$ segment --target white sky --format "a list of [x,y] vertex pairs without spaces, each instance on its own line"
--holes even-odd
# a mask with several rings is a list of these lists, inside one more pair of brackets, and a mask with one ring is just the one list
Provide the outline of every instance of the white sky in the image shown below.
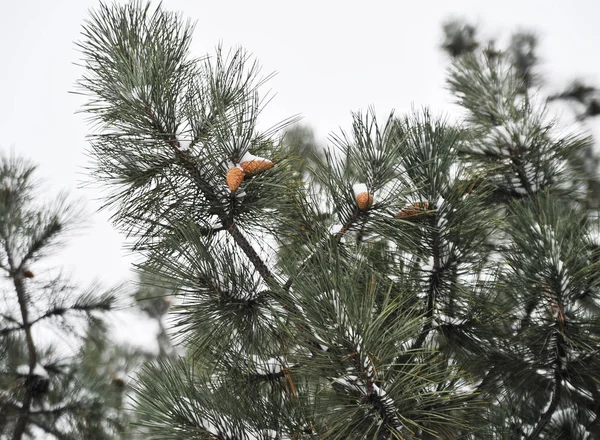
[[[439,112],[453,112],[450,98],[444,90],[444,70],[449,60],[438,48],[442,40],[441,23],[451,17],[464,17],[479,24],[483,36],[505,38],[516,29],[532,29],[541,37],[542,70],[550,84],[563,84],[577,76],[600,83],[600,26],[600,2],[592,0],[535,0],[476,1],[472,0],[392,1],[304,1],[295,3],[280,1],[220,1],[163,0],[164,8],[180,11],[197,23],[193,53],[199,56],[211,51],[221,40],[225,47],[243,45],[261,61],[265,74],[277,70],[278,74],[267,87],[278,94],[265,114],[265,127],[299,112],[323,140],[330,131],[349,126],[350,112],[373,105],[382,116],[394,109],[400,113],[426,105]],[[110,284],[130,277],[130,257],[122,247],[122,238],[110,227],[107,213],[96,214],[98,191],[79,188],[86,177],[85,137],[89,132],[82,115],[76,114],[83,98],[69,94],[81,72],[74,64],[79,58],[73,42],[79,39],[80,25],[97,0],[0,0],[0,151],[12,150],[39,163],[39,176],[45,178],[48,195],[68,188],[74,197],[86,199],[90,227],[78,235],[55,262],[72,270],[78,280],[98,279]]]

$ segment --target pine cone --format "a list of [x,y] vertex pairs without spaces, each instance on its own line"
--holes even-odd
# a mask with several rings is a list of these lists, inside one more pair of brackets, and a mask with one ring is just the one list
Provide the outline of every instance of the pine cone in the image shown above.
[[125,382],[121,377],[114,375],[112,377],[112,381],[111,381],[113,385],[120,389],[124,388],[125,384]]
[[232,192],[236,191],[239,187],[244,179],[244,171],[237,167],[233,167],[228,170],[226,176],[226,181],[229,188]]
[[364,211],[370,208],[373,204],[373,195],[370,194],[366,192],[362,192],[356,196],[356,202],[358,206],[359,210]]
[[273,167],[275,165],[272,161],[265,159],[255,159],[247,161],[241,162],[240,165],[246,175],[257,174],[261,173]]
[[417,220],[423,215],[427,214],[429,207],[428,202],[417,202],[410,205],[399,212],[394,216],[397,218],[403,218],[409,220]]

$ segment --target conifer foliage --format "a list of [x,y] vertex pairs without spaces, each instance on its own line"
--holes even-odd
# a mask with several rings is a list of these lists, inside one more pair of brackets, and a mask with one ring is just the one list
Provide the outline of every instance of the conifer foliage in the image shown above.
[[114,290],[102,290],[93,285],[86,289],[77,288],[67,277],[46,263],[49,255],[66,233],[74,227],[78,220],[78,210],[62,196],[47,205],[39,202],[41,195],[34,179],[35,167],[27,161],[16,157],[1,155],[0,160],[0,270],[3,274],[0,307],[0,438],[18,440],[27,438],[88,439],[118,438],[124,427],[125,418],[121,410],[123,389],[112,384],[110,376],[97,373],[104,365],[96,343],[104,333],[101,316],[115,307],[116,294]]
[[135,393],[142,427],[152,439],[400,439],[467,438],[478,439],[599,438],[598,253],[596,219],[581,202],[585,195],[578,159],[590,140],[561,132],[528,93],[534,79],[502,51],[475,51],[474,30],[469,28],[469,54],[449,44],[457,58],[448,75],[449,86],[466,113],[466,122],[458,126],[425,110],[403,117],[392,114],[380,121],[372,111],[354,114],[350,131],[332,136],[332,148],[299,161],[293,146],[277,137],[284,124],[264,131],[257,121],[265,98],[258,95],[265,80],[256,62],[241,49],[196,59],[189,54],[193,27],[176,14],[135,2],[125,6],[100,6],[85,25],[80,45],[86,70],[78,86],[90,98],[85,109],[98,129],[91,139],[90,153],[95,159],[95,177],[113,190],[107,203],[115,209],[114,220],[148,258],[143,268],[178,298],[173,309],[174,330],[187,355],[147,365]]

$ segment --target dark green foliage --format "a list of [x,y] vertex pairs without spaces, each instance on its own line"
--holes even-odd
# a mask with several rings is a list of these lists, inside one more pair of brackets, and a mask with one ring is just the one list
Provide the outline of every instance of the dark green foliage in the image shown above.
[[442,46],[451,56],[455,57],[472,52],[480,45],[476,38],[476,33],[477,29],[475,26],[455,20],[447,21],[443,26],[443,30],[445,35],[445,40]]
[[22,438],[95,439],[121,438],[127,420],[122,411],[122,390],[111,385],[111,376],[106,372],[99,373],[102,364],[101,353],[93,343],[101,339],[97,330],[92,338],[92,331],[99,328],[101,315],[116,307],[116,290],[101,291],[95,284],[84,290],[76,288],[60,274],[54,276],[41,261],[59,243],[64,233],[75,225],[77,211],[61,197],[46,207],[38,202],[40,195],[32,178],[35,168],[26,161],[13,157],[0,156],[0,269],[4,275],[0,305],[0,437],[18,440]]
[[[492,439],[591,438],[597,433],[598,369],[598,229],[588,208],[580,158],[590,139],[558,132],[543,106],[535,104],[528,89],[535,84],[535,38],[517,34],[507,54],[489,47],[480,51],[473,27],[448,25],[446,48],[456,57],[447,82],[466,114],[465,123],[458,126],[425,110],[406,117],[391,115],[379,122],[374,111],[354,114],[350,130],[331,137],[333,148],[321,151],[301,128],[278,140],[276,130],[259,130],[260,106],[258,68],[241,50],[226,58],[219,48],[213,58],[194,60],[182,48],[188,48],[192,29],[171,13],[134,4],[102,8],[85,27],[82,51],[88,70],[80,84],[94,105],[87,110],[102,128],[91,140],[95,176],[117,190],[107,203],[117,209],[115,220],[148,257],[142,268],[156,285],[176,292],[171,322],[187,355],[147,365],[135,388],[139,423],[148,438],[245,439]],[[248,152],[274,162],[267,171],[246,176],[233,193],[226,186],[226,170],[241,163]],[[136,59],[139,72],[161,72],[148,83],[132,82],[130,65],[110,62],[114,53],[121,59]],[[123,96],[143,85],[159,94],[136,94],[137,107],[127,107],[111,91],[123,89]],[[142,59],[128,41],[146,43]],[[175,68],[160,70],[165,58]]]

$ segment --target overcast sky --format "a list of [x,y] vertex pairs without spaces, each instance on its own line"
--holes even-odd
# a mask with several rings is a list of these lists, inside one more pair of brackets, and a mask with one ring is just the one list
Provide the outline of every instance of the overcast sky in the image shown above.
[[[504,39],[514,30],[532,29],[541,37],[542,71],[550,86],[564,84],[576,76],[600,83],[600,2],[593,0],[533,1],[529,0],[477,1],[473,0],[397,1],[241,1],[163,0],[164,8],[179,11],[197,23],[193,55],[209,54],[220,41],[226,47],[242,45],[260,60],[265,73],[279,72],[267,87],[277,94],[264,115],[265,127],[294,114],[301,114],[323,140],[330,131],[349,126],[350,112],[373,106],[383,115],[394,109],[400,113],[426,105],[442,114],[455,111],[444,88],[444,71],[449,59],[438,49],[442,39],[441,24],[450,17],[463,17],[479,25],[483,36]],[[55,262],[67,267],[81,280],[96,278],[109,283],[130,278],[131,256],[123,249],[121,237],[110,226],[107,213],[97,214],[99,191],[80,187],[86,180],[86,135],[90,132],[82,115],[75,114],[82,102],[81,97],[69,94],[81,72],[74,64],[80,58],[73,43],[79,39],[80,27],[89,10],[99,2],[88,0],[0,0],[0,151],[12,150],[39,163],[39,176],[44,178],[48,196],[67,188],[73,196],[84,200],[90,215],[89,228],[79,234]]]

